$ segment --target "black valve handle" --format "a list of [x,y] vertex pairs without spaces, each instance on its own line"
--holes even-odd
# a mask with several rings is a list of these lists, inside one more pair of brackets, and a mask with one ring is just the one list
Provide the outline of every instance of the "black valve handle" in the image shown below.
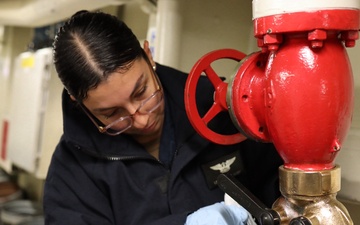
[[312,224],[306,217],[300,216],[302,217],[298,217],[291,220],[289,225],[312,225]]
[[249,213],[255,217],[256,221],[259,225],[280,225],[280,217],[276,211],[268,208],[255,196],[245,187],[236,179],[234,177],[223,174],[218,176],[217,180],[219,188],[231,197],[238,203],[246,209]]

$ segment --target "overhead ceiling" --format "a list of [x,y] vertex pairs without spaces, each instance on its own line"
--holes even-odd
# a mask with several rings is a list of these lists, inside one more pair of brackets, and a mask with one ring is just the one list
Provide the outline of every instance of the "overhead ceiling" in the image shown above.
[[71,16],[75,12],[83,9],[90,10],[94,10],[113,5],[120,5],[135,0],[0,0],[0,25],[32,27],[40,27],[61,21]]

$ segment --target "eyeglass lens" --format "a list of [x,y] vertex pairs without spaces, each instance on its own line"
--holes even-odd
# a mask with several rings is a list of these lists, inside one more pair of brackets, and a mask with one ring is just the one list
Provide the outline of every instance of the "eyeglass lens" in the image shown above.
[[[163,97],[162,92],[159,90],[154,93],[147,99],[141,104],[136,112],[140,114],[146,115],[151,113],[159,107]],[[132,126],[133,120],[133,115],[129,115],[131,116],[122,117],[111,123],[105,127],[107,133],[112,134],[118,134],[125,131],[126,130]]]

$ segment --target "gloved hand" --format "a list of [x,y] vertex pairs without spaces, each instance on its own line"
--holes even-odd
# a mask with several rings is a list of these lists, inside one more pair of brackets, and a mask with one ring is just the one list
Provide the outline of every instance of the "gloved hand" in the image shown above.
[[218,203],[201,208],[188,216],[185,225],[245,225],[248,217],[248,213],[244,208],[240,206],[230,205],[226,205],[222,202]]

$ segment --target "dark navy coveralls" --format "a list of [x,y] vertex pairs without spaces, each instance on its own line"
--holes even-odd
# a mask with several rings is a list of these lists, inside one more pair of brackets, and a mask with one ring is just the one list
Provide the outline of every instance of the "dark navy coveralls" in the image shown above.
[[[157,72],[164,89],[166,112],[160,150],[160,160],[155,159],[141,146],[126,135],[110,136],[100,133],[87,117],[70,99],[67,93],[63,91],[63,109],[64,133],[54,153],[45,183],[44,198],[44,205],[46,224],[57,225],[83,225],[88,224],[101,225],[183,225],[188,214],[204,206],[223,201],[225,195],[215,184],[216,176],[223,172],[234,175],[264,203],[270,206],[279,195],[278,186],[278,167],[283,163],[272,145],[248,140],[235,145],[223,146],[211,143],[198,135],[189,122],[184,107],[184,90],[187,74],[158,64]],[[201,114],[207,111],[213,102],[213,87],[207,78],[201,77],[198,86],[198,109]],[[225,134],[236,131],[227,113],[213,120],[210,126]],[[222,165],[220,170],[216,165]]]

